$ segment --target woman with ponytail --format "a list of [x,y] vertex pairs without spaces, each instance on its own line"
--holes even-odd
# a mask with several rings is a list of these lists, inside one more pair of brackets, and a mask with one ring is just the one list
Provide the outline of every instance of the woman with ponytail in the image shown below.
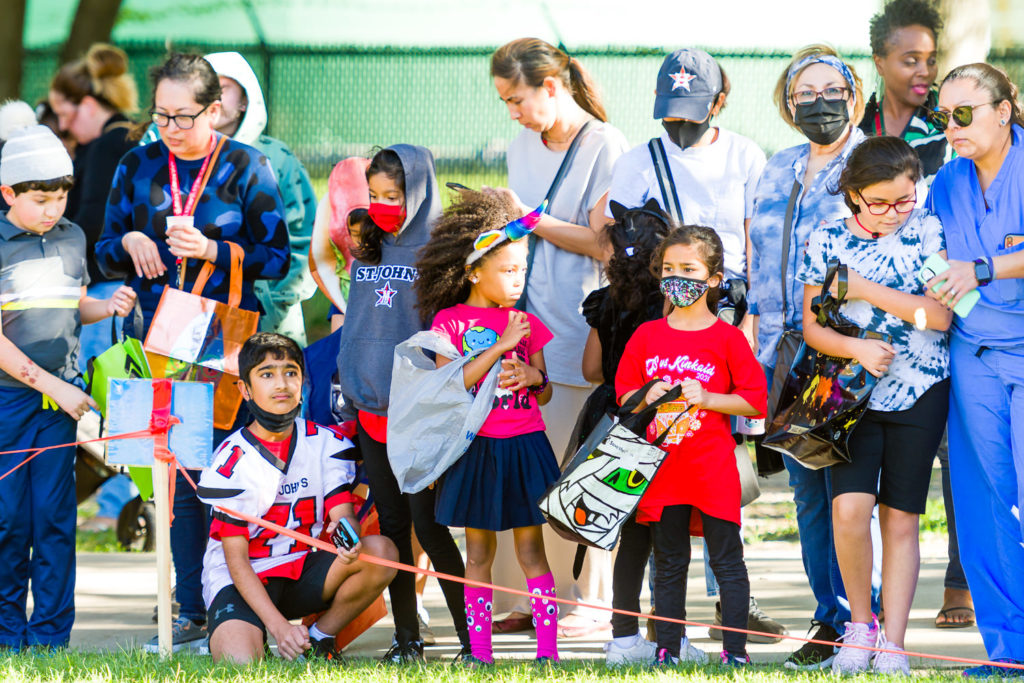
[[[526,311],[545,321],[554,337],[545,348],[549,377],[554,389],[551,401],[541,409],[555,453],[564,452],[577,417],[592,388],[582,375],[580,357],[590,330],[580,311],[584,298],[599,286],[600,266],[610,252],[600,236],[607,220],[604,214],[613,163],[628,148],[623,134],[609,123],[595,84],[577,60],[547,42],[534,38],[522,38],[504,45],[491,56],[491,74],[497,91],[513,119],[524,128],[508,148],[509,188],[489,188],[485,191],[506,195],[523,215],[549,197],[549,205],[535,230],[524,297]],[[545,531],[547,545],[560,544],[562,549],[548,552],[560,595],[581,594],[583,602],[610,603],[610,554],[590,549],[576,592],[570,579],[573,548],[549,531]],[[562,635],[581,635],[609,625],[607,612],[577,613],[560,628]],[[498,632],[531,629],[529,606],[524,601],[521,609],[515,608],[509,619],[494,624]],[[507,577],[495,575],[496,582],[508,585],[522,579],[510,570]],[[497,596],[495,613],[512,607],[511,601]],[[496,560],[495,567],[516,566],[511,556]],[[563,176],[559,186],[552,188],[556,175]],[[558,171],[569,156],[564,173]]]
[[[949,341],[952,384],[948,426],[951,482],[961,560],[974,602],[977,624],[991,660],[1024,663],[1024,586],[1018,577],[1024,557],[1024,442],[1024,186],[1024,122],[1017,88],[999,68],[978,62],[957,67],[943,79],[932,118],[958,157],[938,170],[925,205],[941,219],[946,237],[949,268],[927,283],[928,294],[955,311],[961,298],[975,291],[980,297],[969,313],[954,315]],[[1011,674],[991,666],[969,668],[964,675],[979,677]]]

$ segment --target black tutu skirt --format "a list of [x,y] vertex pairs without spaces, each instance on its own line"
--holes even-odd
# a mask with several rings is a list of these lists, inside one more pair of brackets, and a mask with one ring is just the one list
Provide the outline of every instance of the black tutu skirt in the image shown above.
[[545,433],[539,431],[507,438],[475,437],[466,453],[447,471],[439,482],[436,500],[436,520],[442,525],[500,531],[514,528],[542,525],[545,520],[537,505],[538,501],[560,475],[558,464]]

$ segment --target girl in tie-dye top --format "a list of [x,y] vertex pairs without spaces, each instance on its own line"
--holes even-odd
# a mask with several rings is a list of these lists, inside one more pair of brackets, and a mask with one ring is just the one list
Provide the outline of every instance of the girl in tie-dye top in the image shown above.
[[[856,359],[878,379],[867,411],[848,441],[853,462],[830,467],[835,547],[852,614],[844,639],[849,643],[901,650],[918,570],[918,516],[924,512],[932,464],[945,426],[949,389],[949,361],[946,332],[951,322],[951,313],[937,301],[926,297],[918,273],[930,254],[946,255],[940,220],[923,209],[916,209],[916,184],[921,176],[921,163],[912,148],[900,138],[885,136],[866,140],[852,152],[837,187],[854,215],[819,227],[811,235],[797,279],[805,284],[803,328],[806,343],[824,354]],[[818,324],[809,307],[819,292],[829,259],[837,259],[848,267],[849,279],[843,314],[860,326],[889,336],[889,342],[844,336]],[[877,502],[883,539],[883,600],[887,610],[884,636],[870,607],[872,553],[869,525]],[[833,670],[847,674],[867,670],[874,652],[844,647],[833,661]],[[877,656],[874,670],[895,673],[909,671],[906,655],[885,653]]]

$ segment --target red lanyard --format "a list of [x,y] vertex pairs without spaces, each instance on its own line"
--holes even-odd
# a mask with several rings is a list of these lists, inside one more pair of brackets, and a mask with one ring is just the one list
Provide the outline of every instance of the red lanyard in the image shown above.
[[200,189],[214,148],[215,136],[211,135],[210,150],[206,156],[196,177],[183,208],[181,202],[179,181],[175,156],[169,151],[170,190],[173,204],[173,212],[175,216],[192,215],[201,193]]

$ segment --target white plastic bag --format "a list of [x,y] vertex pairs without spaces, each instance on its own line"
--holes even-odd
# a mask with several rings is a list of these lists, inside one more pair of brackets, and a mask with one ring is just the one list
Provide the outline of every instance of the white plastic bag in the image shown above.
[[[486,376],[475,397],[464,386],[463,367],[473,356],[462,356],[451,342],[433,331],[421,331],[395,347],[388,413],[387,446],[389,460],[400,489],[403,493],[415,493],[426,488],[435,481],[464,454],[492,408],[500,363],[495,363]],[[423,351],[431,351],[453,361],[439,368]]]

